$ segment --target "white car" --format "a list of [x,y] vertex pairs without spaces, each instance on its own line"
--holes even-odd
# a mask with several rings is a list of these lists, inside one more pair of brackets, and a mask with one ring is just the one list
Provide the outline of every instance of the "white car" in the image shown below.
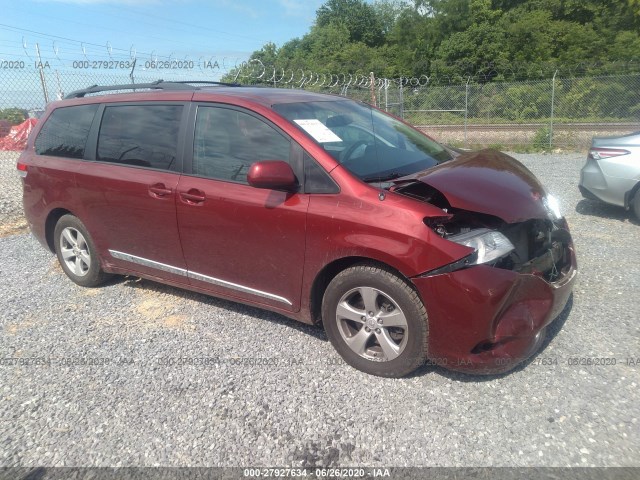
[[636,217],[640,220],[640,171],[640,131],[635,133],[619,137],[594,137],[588,155],[586,165],[582,168],[579,188],[583,196],[588,199],[595,200],[633,210]]

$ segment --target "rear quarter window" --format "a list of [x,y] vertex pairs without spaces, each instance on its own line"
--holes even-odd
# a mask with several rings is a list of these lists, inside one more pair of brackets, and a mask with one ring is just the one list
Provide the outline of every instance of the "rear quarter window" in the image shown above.
[[35,141],[35,150],[38,155],[45,155],[61,157],[83,159],[87,140],[93,119],[98,108],[98,104],[92,104],[57,108],[53,111],[44,124]]

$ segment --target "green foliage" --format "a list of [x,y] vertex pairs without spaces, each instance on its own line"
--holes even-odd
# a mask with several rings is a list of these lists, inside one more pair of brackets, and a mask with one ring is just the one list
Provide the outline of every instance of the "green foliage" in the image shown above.
[[531,143],[534,150],[542,150],[549,149],[550,145],[550,129],[547,125],[537,130]]
[[371,5],[360,0],[328,0],[317,10],[316,17],[316,26],[321,28],[333,25],[339,25],[345,27],[349,35],[349,41],[356,43],[363,43],[368,46],[378,46],[382,44],[384,40],[383,21],[381,17]]
[[[524,122],[543,117],[549,116],[551,103],[551,87],[550,82],[538,82],[536,83],[510,84],[505,88],[497,84],[493,89],[488,86],[483,90],[494,90],[493,94],[480,96],[480,101],[472,103],[470,110],[471,114],[480,117],[489,115],[517,122]],[[484,110],[488,106],[492,109],[489,113]]]
[[12,108],[0,109],[0,120],[5,120],[9,121],[11,125],[18,125],[23,122],[29,116],[26,110],[14,107]]
[[[269,42],[250,57],[276,69],[313,71],[318,73],[367,74],[372,71],[378,76],[394,77],[423,75],[464,83],[469,75],[485,81],[503,80],[508,73],[510,79],[540,75],[540,63],[548,62],[561,68],[582,63],[638,62],[640,58],[640,0],[376,0],[372,3],[364,0],[327,0],[316,12],[315,23],[304,36],[290,40],[280,47]],[[611,73],[597,66],[583,73],[594,75]],[[234,79],[236,72],[230,72],[224,80]],[[552,69],[541,74],[553,75]]]
[[557,115],[574,118],[601,118],[606,117],[632,120],[640,107],[640,92],[636,89],[630,89],[624,83],[612,81],[603,82],[593,78],[572,79],[562,81],[562,87],[565,91],[558,104]]

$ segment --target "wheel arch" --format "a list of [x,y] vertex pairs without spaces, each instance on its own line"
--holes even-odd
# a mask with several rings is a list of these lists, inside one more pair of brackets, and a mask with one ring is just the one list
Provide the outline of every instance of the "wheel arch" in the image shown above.
[[640,181],[638,181],[630,190],[626,192],[624,198],[625,208],[630,208],[634,199],[640,190]]
[[68,214],[74,215],[72,212],[64,208],[55,208],[48,214],[45,223],[45,235],[46,243],[49,249],[53,253],[55,253],[54,234],[55,227],[61,217]]
[[341,272],[353,266],[360,264],[365,264],[374,266],[390,272],[407,281],[407,283],[415,289],[415,287],[409,278],[392,266],[379,260],[363,256],[349,256],[336,259],[326,265],[319,271],[314,279],[311,289],[310,296],[310,312],[312,323],[319,324],[321,320],[322,303],[325,291],[332,279]]

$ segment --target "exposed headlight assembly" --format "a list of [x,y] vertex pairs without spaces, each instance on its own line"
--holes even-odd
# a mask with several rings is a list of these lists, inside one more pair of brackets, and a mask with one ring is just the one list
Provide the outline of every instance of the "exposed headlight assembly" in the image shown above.
[[474,262],[469,265],[478,264],[484,264],[492,262],[506,255],[515,249],[513,245],[506,236],[497,231],[486,229],[476,229],[468,232],[447,237],[448,240],[473,248],[477,255]]
[[551,194],[547,194],[545,198],[543,198],[543,204],[548,212],[550,217],[555,220],[559,220],[563,217],[560,208],[560,204],[557,198]]

